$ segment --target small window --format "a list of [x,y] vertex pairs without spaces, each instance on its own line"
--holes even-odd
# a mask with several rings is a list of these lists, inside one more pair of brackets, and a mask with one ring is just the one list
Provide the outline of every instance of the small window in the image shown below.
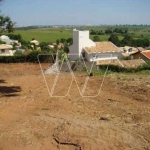
[[2,49],[1,52],[4,53],[5,53],[5,49]]

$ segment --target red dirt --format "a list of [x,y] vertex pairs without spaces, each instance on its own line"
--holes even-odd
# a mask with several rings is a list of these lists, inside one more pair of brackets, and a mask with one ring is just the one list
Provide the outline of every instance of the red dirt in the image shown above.
[[[146,75],[145,76],[137,75],[108,75],[105,79],[104,84],[98,97],[81,97],[74,80],[69,95],[65,97],[50,97],[42,74],[38,64],[0,64],[0,150],[60,150],[111,150],[109,149],[118,150],[130,149],[135,150],[146,150],[150,149],[150,88],[150,76]],[[71,77],[69,73],[62,73],[56,86],[56,90],[53,94],[63,95],[66,91],[70,83]],[[87,92],[89,94],[96,94],[103,79],[102,77],[92,76],[88,85]],[[77,80],[79,85],[83,86],[85,75],[83,74],[76,73]],[[54,81],[54,76],[45,75],[49,89]],[[43,64],[45,67],[47,64]]]

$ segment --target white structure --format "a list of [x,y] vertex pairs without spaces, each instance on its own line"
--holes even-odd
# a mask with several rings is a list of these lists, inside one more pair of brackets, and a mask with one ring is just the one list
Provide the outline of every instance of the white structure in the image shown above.
[[112,43],[107,41],[103,42],[93,42],[93,41],[89,39],[89,31],[79,31],[75,29],[73,31],[73,45],[70,46],[69,49],[70,52],[69,55],[70,60],[77,60],[79,58],[83,58],[87,60],[88,61],[106,60],[109,59],[116,59],[119,57],[117,56],[122,56],[121,52],[118,48],[117,46],[116,46]]
[[37,47],[39,45],[39,41],[35,40],[30,41],[31,44],[35,44]]
[[81,54],[83,50],[83,47],[90,46],[88,47],[93,46],[95,46],[95,43],[91,40],[89,38],[89,31],[79,31],[75,29],[73,31],[73,46],[72,44],[69,48],[70,54],[70,60],[75,60],[81,57]]
[[0,56],[13,56],[16,51],[11,49],[13,48],[12,45],[5,44],[1,44],[0,47]]
[[4,43],[6,44],[10,45],[8,44],[18,43],[18,41],[16,40],[11,40],[8,36],[4,35],[0,36],[0,41],[6,42]]
[[9,37],[5,35],[1,35],[3,36],[0,36],[0,41],[2,41],[6,43],[7,44],[11,44],[13,41],[9,39]]

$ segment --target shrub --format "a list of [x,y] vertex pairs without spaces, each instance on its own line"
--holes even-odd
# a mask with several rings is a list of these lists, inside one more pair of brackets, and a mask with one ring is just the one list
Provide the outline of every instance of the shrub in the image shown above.
[[143,65],[136,68],[127,68],[116,65],[108,65],[110,66],[106,65],[100,65],[99,68],[100,69],[104,71],[106,71],[107,67],[108,69],[108,71],[117,72],[123,72],[127,73],[136,72],[144,70],[150,70],[150,66],[148,65]]
[[37,51],[33,51],[27,55],[17,56],[13,55],[15,56],[0,56],[0,63],[26,63],[24,62],[38,63],[38,55],[39,55],[39,59],[41,63],[44,62],[54,62],[55,56],[54,57],[54,58],[50,55],[46,53],[45,54],[46,55],[41,55],[39,54],[43,54],[45,53]]

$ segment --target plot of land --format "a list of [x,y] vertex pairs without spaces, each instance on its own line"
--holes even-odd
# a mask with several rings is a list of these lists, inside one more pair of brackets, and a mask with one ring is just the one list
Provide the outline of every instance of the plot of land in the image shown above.
[[[146,150],[150,149],[150,76],[146,75],[137,75],[109,74],[105,79],[99,96],[95,97],[81,97],[74,79],[70,90],[69,95],[65,97],[50,97],[42,74],[38,64],[0,64],[0,150],[61,150],[111,150],[109,149],[118,150],[130,149],[135,150]],[[70,73],[61,73],[55,93],[61,95],[65,93],[69,84],[68,80],[72,80]],[[91,93],[96,92],[103,80],[103,76],[91,76],[88,88],[86,92]],[[86,75],[84,74],[75,73],[78,84],[82,86],[84,83]],[[45,78],[49,88],[53,83],[54,79],[54,75],[46,75]],[[43,69],[48,64],[42,64]]]

